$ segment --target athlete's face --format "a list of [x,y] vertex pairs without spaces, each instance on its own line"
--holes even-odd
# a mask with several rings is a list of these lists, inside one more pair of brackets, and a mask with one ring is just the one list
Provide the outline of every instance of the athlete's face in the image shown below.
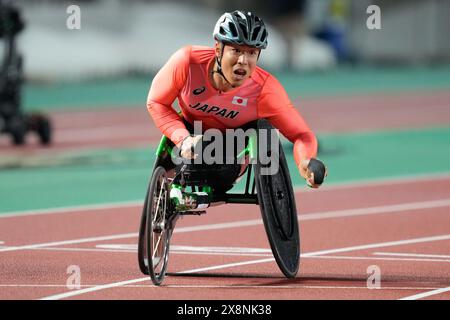
[[[227,44],[224,48],[221,63],[223,72],[226,78],[234,87],[242,85],[246,79],[250,77],[256,67],[260,49],[255,48],[242,45]],[[216,42],[216,55],[220,58],[222,48],[222,44]]]

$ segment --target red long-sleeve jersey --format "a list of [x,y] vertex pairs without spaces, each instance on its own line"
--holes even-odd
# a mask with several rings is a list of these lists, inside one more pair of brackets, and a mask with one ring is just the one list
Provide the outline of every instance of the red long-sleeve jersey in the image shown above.
[[175,52],[154,78],[148,95],[147,106],[149,112],[155,123],[165,136],[172,140],[175,144],[179,144],[189,134],[180,116],[172,106],[173,102],[178,99],[183,117],[189,122],[201,121],[204,130],[214,128],[224,131],[229,128],[238,128],[247,123],[256,119],[265,118],[289,140],[294,144],[294,157],[298,166],[302,159],[316,157],[317,149],[317,139],[300,114],[293,106],[285,90],[275,77],[260,67],[256,67],[252,75],[240,86],[226,92],[221,92],[214,88],[209,81],[208,72],[210,66],[214,61],[214,48],[195,46],[186,46]]

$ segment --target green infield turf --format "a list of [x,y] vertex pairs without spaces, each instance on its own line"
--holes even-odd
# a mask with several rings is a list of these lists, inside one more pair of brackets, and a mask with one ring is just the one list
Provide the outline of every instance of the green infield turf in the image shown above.
[[[73,152],[50,158],[44,156],[28,158],[2,158],[0,165],[0,212],[71,206],[143,199],[153,164],[155,149],[139,149],[107,149],[94,151]],[[448,142],[450,127],[421,130],[394,131],[358,134],[319,135],[320,149],[319,156],[329,168],[329,175],[326,181],[329,185],[346,182],[401,177],[410,177],[431,174],[450,174],[450,150]],[[291,144],[285,144],[284,149],[287,157],[295,187],[306,188],[304,180],[300,178],[294,163]],[[236,188],[242,188],[243,180]]]

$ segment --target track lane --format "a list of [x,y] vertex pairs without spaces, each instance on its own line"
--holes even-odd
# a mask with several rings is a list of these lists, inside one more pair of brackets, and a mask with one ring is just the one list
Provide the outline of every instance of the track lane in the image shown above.
[[[352,299],[359,298],[394,299],[444,287],[450,277],[449,268],[444,267],[436,268],[436,261],[410,261],[377,259],[369,249],[352,252],[333,253],[331,258],[317,257],[302,258],[300,278],[293,280],[284,279],[274,261],[209,271],[196,275],[173,275],[186,270],[232,263],[265,259],[260,257],[172,254],[165,288],[145,287],[145,280],[142,287],[119,287],[86,293],[72,298],[89,299],[131,298],[140,299],[168,298],[173,299],[191,297],[206,299],[217,297],[224,299],[268,299],[256,286],[282,286],[271,290],[271,297],[296,299],[325,298]],[[100,285],[142,278],[136,264],[136,255],[128,252],[80,252],[33,250],[15,252],[0,252],[3,273],[0,285],[37,285],[35,289],[24,287],[2,287],[2,298],[15,297],[34,299],[69,291],[59,287],[39,287],[43,284],[63,285],[67,280],[66,268],[70,264],[80,264],[84,285]],[[446,207],[387,213],[300,221],[302,253],[404,239],[424,237],[449,233],[450,218]],[[51,230],[63,231],[60,236],[67,235],[64,231],[71,230],[73,236],[99,234],[99,230],[112,232],[110,223],[122,232],[127,230],[136,231],[140,214],[136,207],[126,210],[111,210],[73,213],[60,215],[23,216],[1,219],[10,223],[2,232],[9,230],[19,222],[31,230],[39,220]],[[177,245],[269,248],[263,227],[259,224],[234,228],[175,233],[172,244]],[[382,199],[386,205],[392,205],[393,199],[400,200],[423,200],[437,197],[433,186],[440,183],[444,185],[449,181],[440,179],[436,182],[428,181],[412,184],[375,185],[354,188],[365,190],[357,198],[358,205],[363,205],[361,198],[364,193],[368,201],[365,205],[379,204]],[[177,230],[200,224],[240,221],[259,218],[259,208],[254,206],[253,210],[248,210],[249,206],[237,206],[224,215],[219,206],[203,217],[189,217],[180,221]],[[348,209],[352,205],[342,199],[341,189],[323,191],[300,193],[300,204],[305,204],[304,209],[315,208],[311,216],[323,209]],[[433,254],[449,254],[450,241],[440,243],[434,242],[384,248],[399,252],[419,252]],[[382,271],[384,290],[369,290],[365,287],[367,265],[378,264]],[[82,248],[94,248],[99,244],[136,243],[136,237],[122,239],[81,243],[76,243],[63,247]],[[37,239],[62,240],[55,235],[38,233]],[[447,196],[448,189],[441,186],[438,196]],[[12,245],[12,239],[3,237],[3,246]],[[16,244],[30,243],[31,239],[19,238]],[[198,285],[211,286],[206,288],[194,288]],[[90,223],[96,227],[87,232]],[[397,193],[412,190],[398,197]],[[350,254],[358,259],[346,259]],[[415,192],[415,187],[424,192]],[[394,194],[394,198],[385,196]]]
[[[48,242],[68,240],[87,237],[105,236],[117,234],[134,233],[138,232],[142,204],[113,207],[97,208],[91,211],[86,209],[77,210],[77,208],[64,210],[64,214],[17,216],[0,217],[0,228],[1,240],[9,246],[17,246]],[[425,201],[437,201],[450,198],[450,176],[435,180],[429,179],[419,180],[413,183],[408,179],[402,182],[390,182],[362,185],[357,184],[339,188],[325,187],[317,190],[301,189],[296,193],[296,200],[297,208],[301,217],[320,212],[384,206]],[[181,227],[240,221],[260,219],[259,207],[255,205],[245,205],[229,204],[222,206],[209,208],[207,214],[200,217],[185,217],[179,220],[177,231]],[[16,233],[17,225],[20,225],[22,232]],[[52,230],[51,234],[47,230]]]

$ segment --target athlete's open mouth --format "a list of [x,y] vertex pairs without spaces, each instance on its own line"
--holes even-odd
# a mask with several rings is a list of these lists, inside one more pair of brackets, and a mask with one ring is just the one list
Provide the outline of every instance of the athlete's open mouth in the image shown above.
[[239,69],[234,70],[234,76],[235,80],[240,81],[241,81],[245,80],[247,72],[245,69],[243,69],[239,68]]
[[239,76],[245,76],[247,73],[245,69],[237,69],[234,71],[234,75],[235,74]]

